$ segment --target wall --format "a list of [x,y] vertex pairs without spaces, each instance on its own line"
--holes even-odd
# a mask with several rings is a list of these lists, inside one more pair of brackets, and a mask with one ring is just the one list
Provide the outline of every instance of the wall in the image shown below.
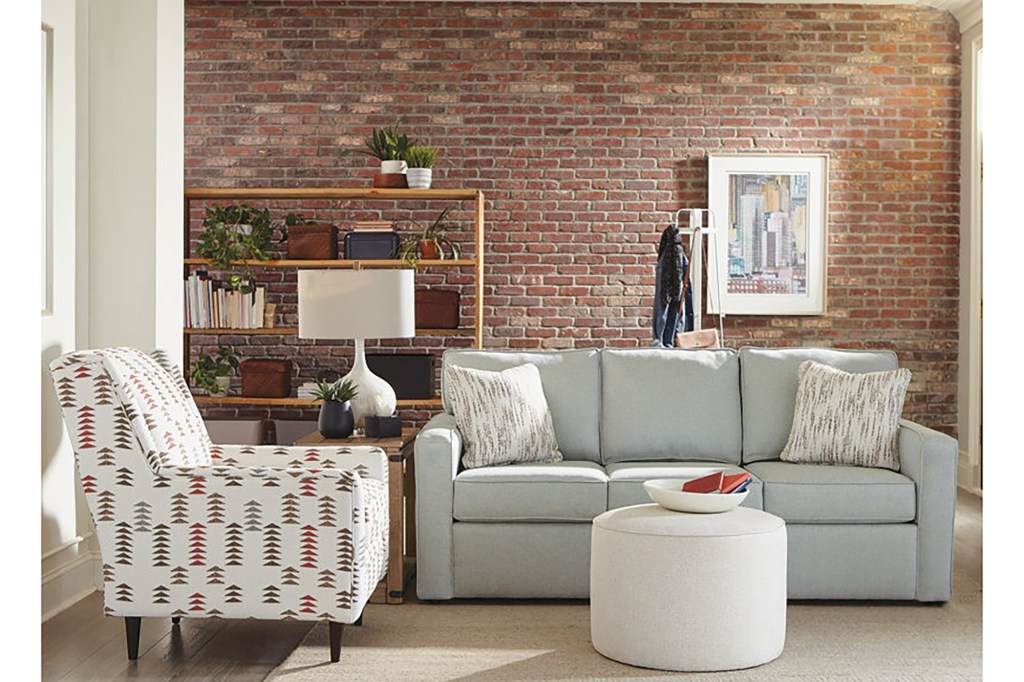
[[[920,8],[800,5],[760,8],[749,5],[361,2],[227,4],[203,0],[186,0],[186,184],[193,187],[290,186],[367,186],[372,168],[366,157],[338,158],[338,149],[357,144],[372,126],[391,125],[401,117],[409,132],[443,150],[436,187],[476,187],[487,193],[487,347],[548,348],[649,345],[655,246],[672,210],[706,204],[708,152],[828,152],[831,157],[828,313],[820,317],[734,317],[726,320],[727,345],[821,345],[892,348],[915,374],[905,414],[949,433],[956,431],[959,178],[959,30],[949,13]],[[249,356],[278,355],[300,357],[300,377],[313,375],[319,364],[346,364],[351,350],[282,338],[228,337]],[[319,206],[330,219],[347,222],[365,207]],[[289,282],[279,282],[281,301],[294,301]]]

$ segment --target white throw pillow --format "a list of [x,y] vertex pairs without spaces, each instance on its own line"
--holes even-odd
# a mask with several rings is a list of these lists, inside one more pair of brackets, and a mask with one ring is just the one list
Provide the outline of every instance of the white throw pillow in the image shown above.
[[897,439],[900,419],[907,389],[911,379],[911,372],[903,368],[891,371],[850,373],[809,360],[800,364],[793,423],[788,441],[780,456],[782,461],[886,468],[899,471],[900,466]]
[[463,437],[465,450],[462,462],[465,469],[520,462],[555,462],[563,460],[558,448],[550,412],[542,387],[539,371],[534,364],[525,364],[497,372],[479,370],[451,365],[446,366],[446,386],[452,402],[456,424]]

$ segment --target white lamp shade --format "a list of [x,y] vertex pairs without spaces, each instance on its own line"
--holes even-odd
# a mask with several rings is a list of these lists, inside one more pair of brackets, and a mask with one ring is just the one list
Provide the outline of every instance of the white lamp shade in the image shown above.
[[299,337],[313,339],[377,339],[413,337],[415,333],[414,272],[410,269],[383,269],[379,270],[299,270],[298,278]]

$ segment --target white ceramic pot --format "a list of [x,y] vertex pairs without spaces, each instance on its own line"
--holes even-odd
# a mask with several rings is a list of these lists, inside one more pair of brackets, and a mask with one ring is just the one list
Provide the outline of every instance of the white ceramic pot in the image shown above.
[[410,168],[406,171],[408,187],[411,189],[430,189],[432,181],[432,169],[428,168]]
[[220,376],[215,378],[215,382],[220,389],[219,395],[227,395],[230,389],[231,377],[227,376]]
[[405,174],[407,170],[407,163],[403,160],[381,160],[381,168],[380,172],[383,174]]

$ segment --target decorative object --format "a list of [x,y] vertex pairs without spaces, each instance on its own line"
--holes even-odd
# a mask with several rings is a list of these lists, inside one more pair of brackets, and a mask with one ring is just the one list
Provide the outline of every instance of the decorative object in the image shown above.
[[[124,618],[129,659],[138,659],[142,618],[206,618],[329,621],[331,661],[339,660],[343,625],[357,622],[387,563],[388,519],[387,460],[378,447],[256,447],[211,444],[202,419],[178,368],[134,349],[124,347],[70,352],[51,362],[50,369],[80,473],[80,481],[95,529],[102,572],[105,615]],[[317,547],[350,547],[358,541],[358,552],[315,551]]]
[[391,260],[396,258],[400,243],[400,239],[397,233],[393,231],[353,231],[346,234],[344,238],[344,255],[347,260]]
[[[408,188],[407,174],[403,173],[374,173],[372,186],[375,188],[392,189],[403,189]],[[384,163],[398,163],[396,162],[381,162]]]
[[[204,231],[201,235],[196,251],[199,257],[208,259],[222,268],[227,269],[236,261],[259,260],[269,260],[274,229],[268,208],[260,210],[243,204],[223,207],[216,205],[206,208],[206,216],[203,222]],[[253,275],[250,266],[245,265],[243,274],[229,275],[229,282],[244,293],[251,293],[254,289],[252,282]]]
[[192,367],[191,378],[194,386],[204,390],[211,395],[227,395],[230,385],[230,373],[239,367],[239,360],[237,354],[233,348],[226,346],[220,346],[215,357],[201,352]]
[[270,398],[285,398],[291,395],[292,362],[287,359],[248,359],[241,362],[242,388],[242,395],[247,397]]
[[383,179],[379,176],[404,175],[407,169],[406,156],[410,147],[416,145],[415,141],[409,139],[407,135],[399,132],[401,121],[393,127],[376,129],[372,130],[370,137],[365,140],[363,147],[344,150],[339,154],[343,157],[355,153],[365,154],[381,160],[380,174],[374,177],[374,187],[394,187],[394,184],[377,184],[378,182],[389,183],[394,181],[387,179]]
[[355,355],[351,371],[344,377],[357,387],[358,393],[351,401],[357,427],[361,427],[366,415],[391,416],[397,405],[396,393],[389,384],[369,370],[365,356],[365,338],[407,338],[415,336],[414,317],[414,272],[407,269],[378,270],[299,270],[298,277],[299,337],[307,339],[355,339]]
[[708,164],[710,213],[717,224],[711,223],[716,248],[708,268],[709,288],[719,295],[709,295],[708,310],[712,313],[767,315],[822,315],[826,308],[826,245],[828,206],[828,156],[821,154],[710,154]]
[[432,289],[417,289],[415,293],[416,317],[416,327],[424,329],[458,329],[460,322],[460,292],[455,290]]
[[407,174],[408,187],[412,189],[430,189],[432,182],[432,168],[440,154],[438,149],[430,147],[418,145],[409,148],[405,158],[408,164]]
[[465,451],[462,462],[467,469],[522,462],[558,462],[563,460],[555,435],[551,414],[536,365],[528,363],[497,372],[479,370],[451,365],[447,367],[445,377],[459,429],[464,439]]
[[403,430],[400,417],[396,416],[367,416],[365,419],[365,435],[369,438],[391,438],[400,436]]
[[458,259],[460,255],[460,247],[446,235],[448,227],[445,220],[451,209],[447,208],[433,221],[427,225],[415,220],[410,221],[421,230],[417,233],[409,236],[403,241],[399,250],[399,258],[408,263],[415,265],[420,260],[437,260],[444,259],[449,256],[453,259]]
[[794,415],[789,439],[780,456],[782,461],[886,468],[897,471],[901,468],[897,442],[899,424],[906,393],[911,380],[911,372],[905,368],[889,371],[861,373],[850,373],[810,360],[800,363]]
[[353,434],[355,423],[350,401],[359,394],[356,386],[349,380],[339,380],[332,383],[321,379],[318,383],[313,395],[315,399],[322,401],[318,419],[318,430],[326,438],[347,438]]
[[287,239],[287,259],[292,260],[332,260],[338,258],[338,231],[334,225],[318,223],[307,219],[300,213],[290,213],[285,217],[282,231],[282,239]]
[[[693,513],[718,513],[730,510],[740,505],[747,497],[747,491],[729,494],[684,492],[680,489],[690,478],[673,478],[671,479],[656,479],[643,482],[643,487],[652,501],[669,510]],[[694,476],[701,476],[712,470],[709,469]]]

